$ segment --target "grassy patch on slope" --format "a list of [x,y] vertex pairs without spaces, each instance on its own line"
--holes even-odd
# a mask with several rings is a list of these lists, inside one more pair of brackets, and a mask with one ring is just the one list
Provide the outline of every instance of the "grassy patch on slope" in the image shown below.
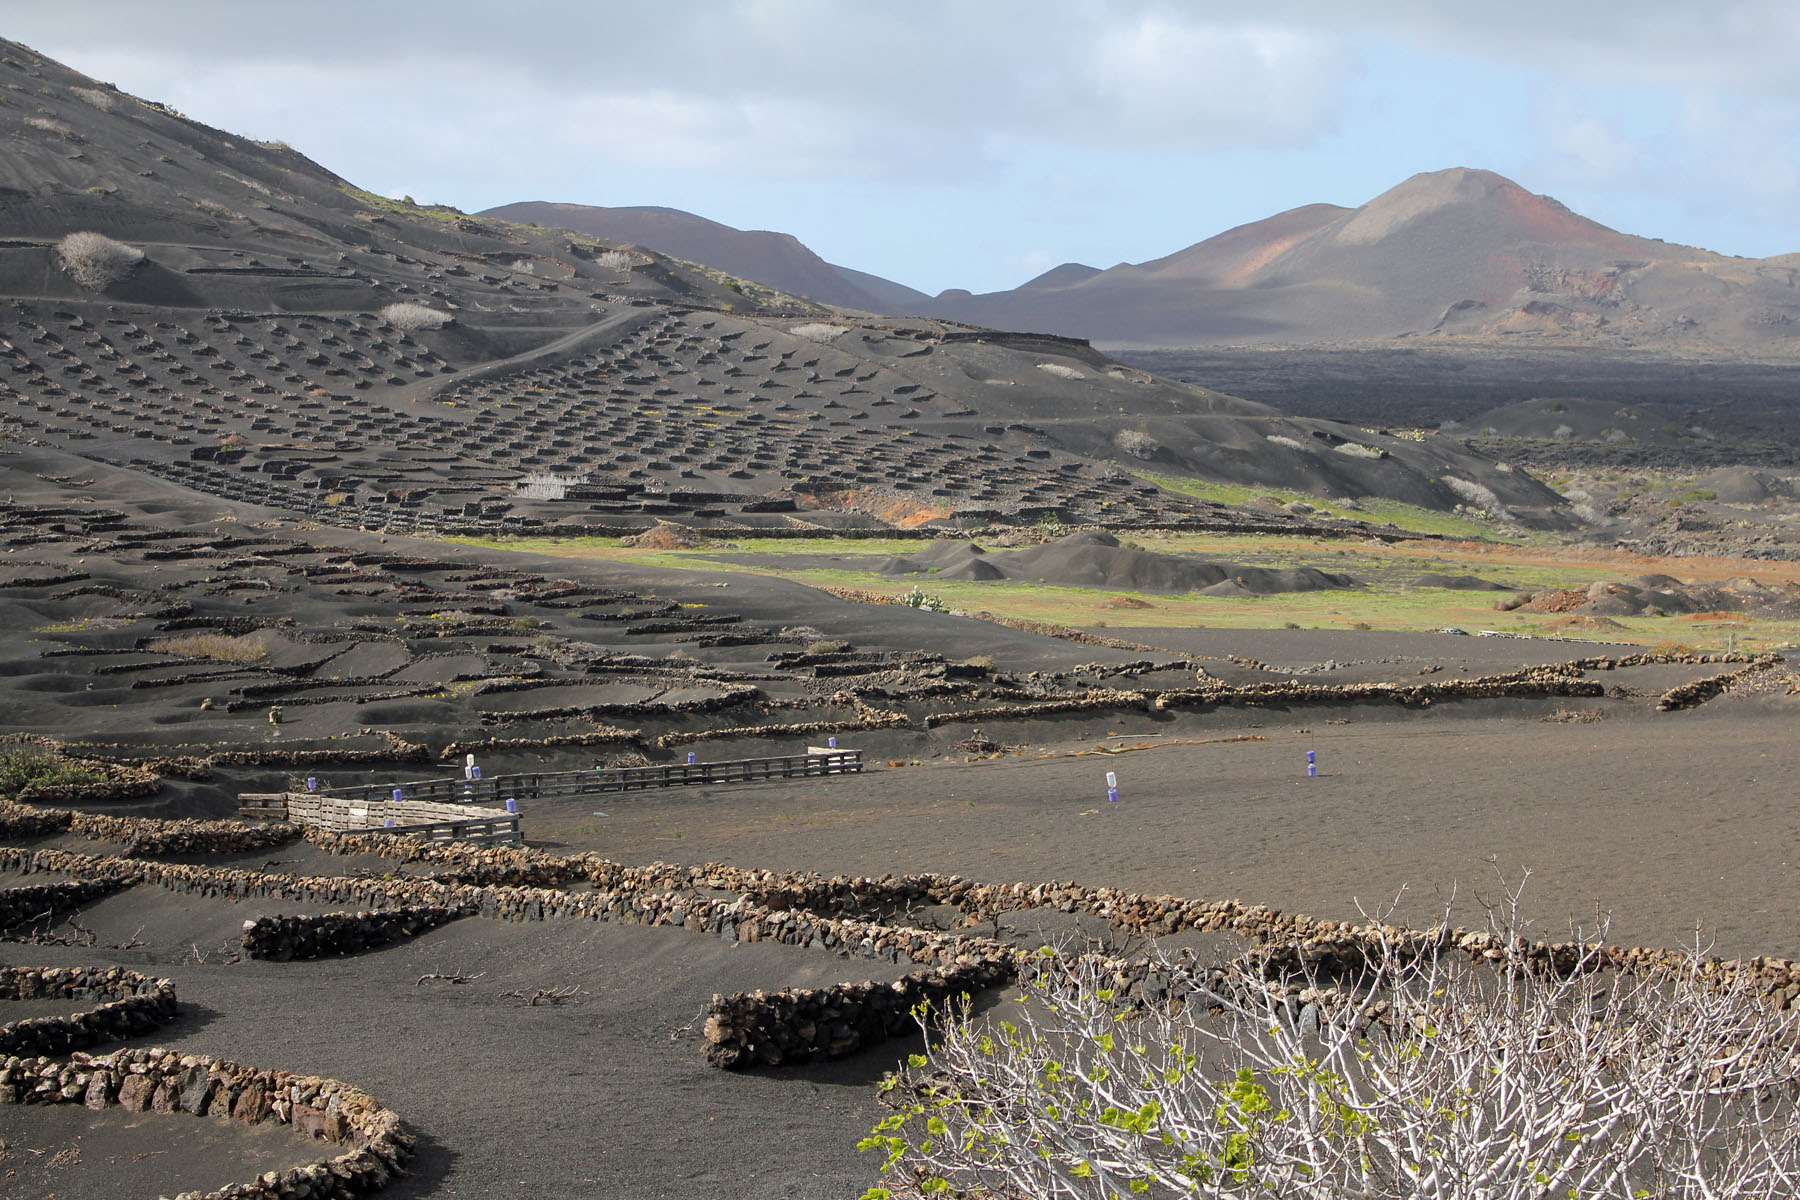
[[1233,506],[1267,498],[1283,505],[1298,501],[1312,506],[1324,516],[1379,525],[1391,525],[1408,532],[1442,535],[1463,538],[1517,542],[1519,538],[1499,533],[1492,524],[1472,518],[1380,498],[1363,498],[1353,507],[1317,496],[1283,489],[1209,481],[1189,477],[1137,472],[1138,477],[1170,492]]

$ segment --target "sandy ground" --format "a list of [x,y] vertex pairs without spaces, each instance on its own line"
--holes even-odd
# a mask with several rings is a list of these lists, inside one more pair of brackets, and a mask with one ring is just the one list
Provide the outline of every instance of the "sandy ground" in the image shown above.
[[[1490,855],[1515,878],[1528,868],[1527,909],[1547,934],[1610,909],[1617,939],[1664,945],[1692,939],[1697,923],[1718,953],[1800,955],[1790,909],[1800,812],[1790,784],[1800,766],[1789,700],[1749,696],[1670,715],[1623,703],[1593,724],[1442,711],[1354,719],[1342,726],[1273,711],[1245,724],[1184,717],[1181,728],[1109,738],[1102,720],[998,761],[940,762],[818,781],[544,802],[527,807],[526,833],[535,843],[596,848],[624,861],[722,861],[865,874],[934,869],[990,879],[1066,879],[1210,898],[1234,897],[1343,918],[1406,891],[1401,916],[1429,921],[1448,894],[1496,891]],[[875,1168],[853,1145],[881,1115],[870,1083],[909,1046],[905,1042],[829,1066],[732,1075],[705,1067],[694,1020],[714,991],[832,982],[894,970],[776,946],[734,947],[682,930],[464,920],[406,944],[348,959],[309,963],[227,963],[221,951],[241,919],[283,906],[203,901],[142,889],[93,904],[80,917],[105,946],[148,924],[144,947],[114,952],[4,946],[5,961],[118,961],[174,977],[186,1015],[159,1043],[356,1081],[398,1109],[423,1136],[416,1168],[389,1196],[855,1197]],[[130,1136],[75,1113],[60,1127],[48,1113],[6,1128],[18,1154],[78,1146],[87,1165],[130,1151]],[[71,1170],[7,1196],[117,1196],[109,1173]],[[568,1004],[530,1008],[503,993],[572,984],[581,990]],[[207,1152],[248,1167],[252,1148],[219,1142]],[[417,980],[430,971],[473,976],[467,985]],[[1121,802],[1104,800],[1105,771],[1119,774]],[[172,1185],[138,1163],[147,1194]],[[1318,753],[1320,777],[1305,777],[1304,750]],[[289,870],[320,866],[298,852]]]
[[[1495,864],[1515,880],[1528,870],[1527,907],[1549,933],[1609,910],[1615,939],[1654,946],[1691,943],[1697,924],[1725,955],[1800,954],[1790,898],[1800,860],[1800,809],[1791,787],[1800,763],[1789,712],[1607,719],[1593,724],[1423,716],[1403,722],[1332,726],[1270,714],[1257,742],[1181,743],[1181,735],[1105,739],[1106,723],[1094,722],[1091,741],[1063,747],[1152,746],[1115,754],[1045,757],[1038,747],[996,762],[931,764],[790,789],[762,786],[544,803],[530,809],[527,832],[628,860],[714,860],[869,875],[932,869],[986,879],[1065,880],[1212,899],[1233,898],[1340,919],[1407,893],[1402,915],[1428,921],[1452,891],[1461,891],[1466,924],[1480,920],[1471,891],[1496,892]],[[1120,802],[1106,802],[1106,772],[1119,776]],[[1320,775],[1306,777],[1307,749],[1317,752]]]

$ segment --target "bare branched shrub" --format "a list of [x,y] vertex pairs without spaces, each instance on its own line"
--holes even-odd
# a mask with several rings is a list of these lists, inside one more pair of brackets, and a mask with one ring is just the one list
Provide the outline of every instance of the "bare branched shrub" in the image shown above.
[[1057,377],[1070,380],[1082,380],[1087,377],[1084,373],[1074,368],[1059,363],[1037,363],[1037,369]]
[[1353,442],[1343,442],[1334,447],[1335,452],[1351,457],[1365,459],[1376,460],[1387,457],[1388,452],[1379,448]]
[[820,322],[812,322],[791,327],[788,332],[795,336],[822,342],[829,341],[848,331],[849,326]]
[[49,117],[34,116],[25,118],[24,123],[29,126],[38,130],[71,140],[76,140],[76,135],[72,127],[65,122]]
[[639,257],[624,251],[614,249],[601,252],[595,256],[595,263],[604,268],[626,272],[639,265],[643,265]]
[[514,483],[515,494],[521,499],[545,501],[559,501],[566,497],[568,489],[583,482],[585,477],[578,475],[563,475],[547,472],[529,472]]
[[1140,459],[1150,459],[1161,447],[1161,443],[1149,433],[1139,430],[1121,430],[1113,439],[1114,445],[1123,452]]
[[380,310],[379,317],[390,325],[404,332],[439,329],[453,322],[454,318],[451,314],[412,302],[398,302],[387,306]]
[[99,110],[106,112],[113,111],[117,103],[117,95],[102,90],[84,87],[75,87],[71,90],[75,96]]
[[81,231],[68,234],[58,243],[58,251],[64,271],[81,287],[88,290],[99,291],[124,279],[145,257],[143,251],[92,231]]
[[1730,1200],[1795,1195],[1800,1183],[1797,1013],[1766,1006],[1746,978],[1704,972],[1698,953],[1632,976],[1602,973],[1599,947],[1580,944],[1552,970],[1502,922],[1474,956],[1426,939],[1381,936],[1354,979],[1324,979],[1292,967],[1276,946],[1209,970],[1159,958],[1152,967],[1169,985],[1129,1005],[1115,995],[1118,960],[1047,952],[1023,976],[1018,1022],[977,1020],[964,1003],[886,1087],[897,1108],[861,1146],[886,1153],[886,1174],[904,1194],[945,1190],[995,1200],[1173,1195],[1432,1200],[1635,1200]]
[[269,656],[269,649],[265,635],[258,633],[231,635],[215,633],[193,633],[155,639],[146,644],[146,649],[158,652],[213,659],[218,661],[243,663],[265,661]]
[[1443,482],[1468,506],[1482,511],[1497,520],[1511,519],[1510,512],[1491,489],[1481,484],[1451,476],[1443,476]]

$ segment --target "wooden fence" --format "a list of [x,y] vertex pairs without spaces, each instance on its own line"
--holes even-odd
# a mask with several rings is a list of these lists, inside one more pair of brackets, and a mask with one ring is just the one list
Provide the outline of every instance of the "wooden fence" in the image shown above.
[[575,771],[500,775],[474,780],[455,778],[405,781],[320,789],[304,794],[325,798],[357,801],[363,805],[391,804],[396,790],[404,802],[435,802],[468,805],[543,798],[641,790],[680,786],[755,782],[773,779],[858,773],[863,770],[862,751],[816,748],[802,755]]

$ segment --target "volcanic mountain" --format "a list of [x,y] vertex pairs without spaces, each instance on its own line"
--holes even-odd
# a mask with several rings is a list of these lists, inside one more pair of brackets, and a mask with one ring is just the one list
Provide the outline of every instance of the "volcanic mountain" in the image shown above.
[[602,207],[568,203],[520,202],[481,211],[481,217],[564,228],[614,242],[633,244],[681,259],[706,265],[821,303],[875,313],[915,312],[931,298],[896,282],[828,263],[789,233],[742,230],[677,209],[662,207]]
[[1791,355],[1800,349],[1800,254],[1750,261],[1616,232],[1489,171],[1459,168],[1417,175],[1356,209],[1316,203],[1238,227],[1160,259],[1101,271],[1071,263],[1009,291],[977,295],[947,291],[916,311],[998,327],[1081,336],[1112,347],[1150,348],[1210,345],[1296,345],[1401,339],[1715,350]]
[[666,519],[741,531],[1034,522],[1293,525],[1286,514],[1243,515],[1160,489],[1143,474],[1193,476],[1342,497],[1383,496],[1441,509],[1479,502],[1528,523],[1564,521],[1561,498],[1523,474],[1503,471],[1450,436],[1410,440],[1331,421],[1288,419],[1272,408],[1120,366],[1077,339],[1002,334],[926,318],[885,319],[829,307],[639,247],[382,198],[360,190],[288,147],[235,137],[87,78],[16,43],[0,42],[0,273],[10,317],[0,335],[0,416],[17,435],[224,497],[338,524],[409,530],[632,532]]

